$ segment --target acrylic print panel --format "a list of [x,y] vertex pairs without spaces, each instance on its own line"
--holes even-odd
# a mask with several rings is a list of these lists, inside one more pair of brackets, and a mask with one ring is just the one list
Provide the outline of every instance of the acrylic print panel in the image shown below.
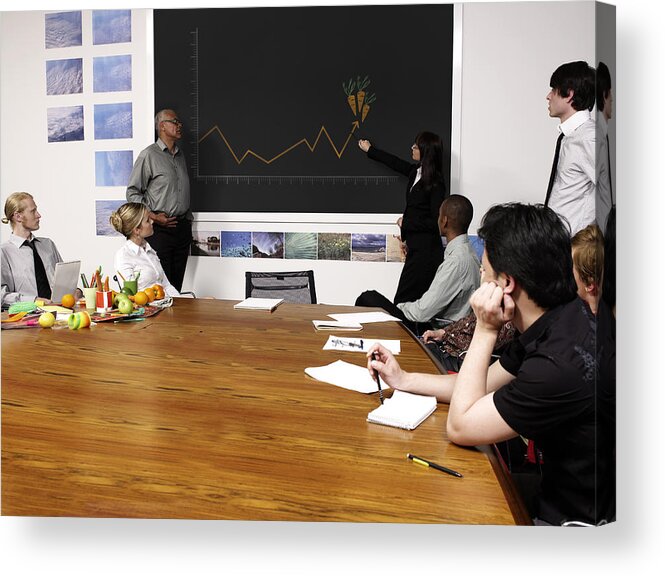
[[96,186],[127,186],[133,165],[133,152],[130,150],[122,150],[118,151],[95,151],[95,180]]
[[195,231],[192,238],[191,251],[191,256],[205,256],[220,257],[220,231]]
[[45,45],[46,49],[69,47],[82,45],[82,19],[80,10],[71,12],[63,12],[48,14],[45,15]]
[[252,258],[284,258],[284,233],[278,232],[252,232]]
[[46,62],[46,89],[47,95],[53,95],[76,94],[83,92],[83,62],[82,58],[75,58],[71,59],[53,60]]
[[93,44],[97,45],[118,43],[131,42],[131,10],[95,10],[92,17],[93,29]]
[[251,258],[252,254],[252,236],[251,232],[235,232],[228,231],[224,232],[221,232],[221,257]]
[[132,103],[118,103],[116,104],[102,104],[94,106],[94,121],[95,139],[110,139],[131,138],[133,133],[132,124]]
[[113,56],[97,57],[93,59],[93,92],[106,92],[129,91],[132,89],[132,76],[131,55],[119,55]]
[[83,106],[71,106],[69,107],[56,107],[47,109],[47,134],[48,142],[80,141],[84,139],[84,115]]

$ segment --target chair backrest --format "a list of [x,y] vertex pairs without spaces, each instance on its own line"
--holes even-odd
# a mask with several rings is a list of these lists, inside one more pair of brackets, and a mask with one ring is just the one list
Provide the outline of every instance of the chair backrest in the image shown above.
[[249,271],[245,272],[246,280],[246,288],[245,297],[282,298],[287,302],[296,303],[317,303],[313,269],[305,271],[277,272],[255,272]]

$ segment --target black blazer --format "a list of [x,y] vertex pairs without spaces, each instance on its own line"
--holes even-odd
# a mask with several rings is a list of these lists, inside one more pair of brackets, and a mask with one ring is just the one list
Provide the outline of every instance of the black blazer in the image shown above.
[[406,204],[403,214],[401,236],[410,250],[429,249],[442,250],[441,238],[438,226],[438,217],[441,204],[448,195],[444,181],[436,182],[427,189],[421,179],[414,187],[413,185],[419,165],[406,161],[371,145],[367,153],[369,157],[408,177],[408,184],[406,190]]

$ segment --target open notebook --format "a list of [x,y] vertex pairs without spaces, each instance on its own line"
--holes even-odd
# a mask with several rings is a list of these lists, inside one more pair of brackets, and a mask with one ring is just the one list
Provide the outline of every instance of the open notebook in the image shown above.
[[435,397],[412,394],[399,390],[395,390],[391,397],[385,400],[383,404],[369,413],[367,417],[368,422],[380,424],[409,430],[413,430],[436,410],[437,402]]

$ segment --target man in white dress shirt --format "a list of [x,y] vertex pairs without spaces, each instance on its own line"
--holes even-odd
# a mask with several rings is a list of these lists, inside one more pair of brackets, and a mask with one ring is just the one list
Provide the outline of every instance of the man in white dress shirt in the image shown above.
[[557,150],[546,197],[545,204],[566,220],[570,228],[571,236],[596,220],[596,123],[591,113],[595,100],[595,70],[583,61],[576,61],[560,65],[552,75],[550,82],[551,89],[547,96],[549,116],[559,119],[560,142],[557,143]]
[[44,237],[37,237],[32,234],[39,229],[41,216],[32,196],[26,192],[15,192],[8,197],[5,204],[5,215],[1,222],[10,224],[12,231],[8,241],[0,246],[2,256],[1,271],[1,288],[2,308],[8,308],[11,304],[21,301],[50,300],[56,262],[63,261],[53,241]]

